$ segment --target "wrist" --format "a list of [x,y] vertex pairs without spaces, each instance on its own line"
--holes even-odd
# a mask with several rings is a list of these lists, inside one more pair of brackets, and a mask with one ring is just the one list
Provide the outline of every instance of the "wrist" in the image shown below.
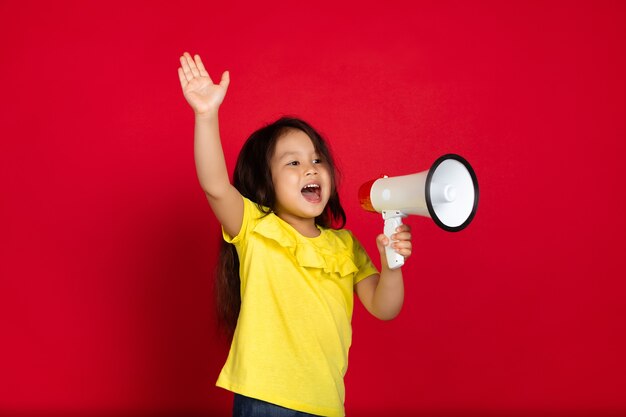
[[218,115],[218,109],[213,109],[215,110],[209,110],[201,112],[195,112],[195,119],[198,120],[210,120],[217,119]]
[[402,276],[402,267],[394,268],[396,269],[391,269],[388,265],[386,259],[385,260],[381,260],[381,276],[389,277]]

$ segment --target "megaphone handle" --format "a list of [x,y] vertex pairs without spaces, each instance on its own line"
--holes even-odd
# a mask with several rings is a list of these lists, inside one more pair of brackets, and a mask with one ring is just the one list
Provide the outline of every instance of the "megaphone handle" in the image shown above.
[[408,215],[396,210],[382,211],[384,222],[384,233],[390,241],[389,245],[385,247],[385,251],[388,265],[390,269],[396,269],[403,266],[405,260],[403,256],[398,253],[390,246],[392,242],[391,237],[396,231],[397,228],[403,224],[402,218]]

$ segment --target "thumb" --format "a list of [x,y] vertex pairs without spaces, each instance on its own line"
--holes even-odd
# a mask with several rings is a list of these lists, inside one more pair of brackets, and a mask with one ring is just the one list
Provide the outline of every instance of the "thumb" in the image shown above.
[[222,75],[219,85],[223,87],[228,88],[228,86],[230,82],[230,76],[229,71],[225,71]]
[[389,245],[389,239],[383,234],[379,234],[376,239],[377,248],[381,255],[385,253],[385,247]]

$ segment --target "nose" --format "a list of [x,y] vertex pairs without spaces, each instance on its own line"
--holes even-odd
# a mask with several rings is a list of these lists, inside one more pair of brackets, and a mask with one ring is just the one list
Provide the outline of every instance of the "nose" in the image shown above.
[[312,175],[316,175],[319,173],[315,164],[310,163],[306,169],[305,175],[308,176]]

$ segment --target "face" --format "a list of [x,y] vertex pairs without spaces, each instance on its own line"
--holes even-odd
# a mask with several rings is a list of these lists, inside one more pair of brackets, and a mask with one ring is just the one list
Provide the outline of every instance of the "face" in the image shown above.
[[270,163],[271,174],[276,196],[276,204],[275,211],[278,216],[292,225],[296,222],[309,222],[314,226],[314,219],[323,213],[331,193],[331,180],[330,169],[327,162],[323,160],[321,155],[317,153],[311,140],[305,132],[296,129],[288,131],[278,139]]

